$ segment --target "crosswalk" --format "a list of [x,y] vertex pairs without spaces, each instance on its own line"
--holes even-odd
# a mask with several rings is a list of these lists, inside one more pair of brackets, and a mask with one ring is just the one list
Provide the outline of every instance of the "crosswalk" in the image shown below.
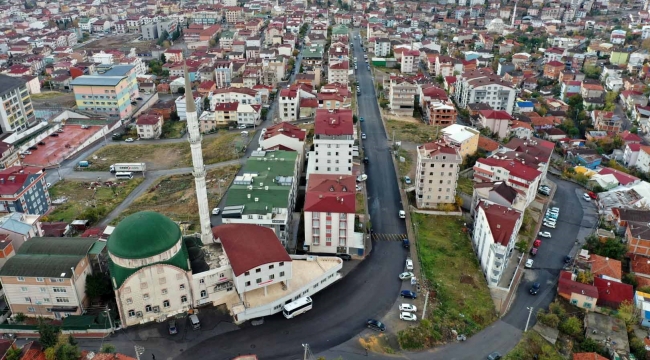
[[374,240],[381,241],[402,241],[402,240],[407,238],[409,236],[406,234],[391,234],[373,233],[372,236]]

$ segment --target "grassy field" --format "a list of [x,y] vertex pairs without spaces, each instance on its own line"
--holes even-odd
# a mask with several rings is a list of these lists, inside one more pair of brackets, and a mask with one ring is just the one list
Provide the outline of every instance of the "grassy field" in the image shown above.
[[[137,199],[117,218],[112,222],[115,224],[125,217],[136,212],[146,210],[155,211],[164,214],[173,220],[187,223],[187,230],[197,229],[199,221],[198,208],[195,191],[194,178],[192,174],[164,176],[150,187],[146,192]],[[223,168],[213,169],[207,172],[208,201],[211,209],[217,206],[240,167],[235,165]],[[218,179],[223,179],[219,190]]]
[[66,197],[67,201],[63,204],[55,206],[53,212],[47,215],[47,221],[62,221],[69,222],[76,219],[87,219],[94,223],[103,217],[111,211],[126,198],[126,196],[144,180],[141,176],[128,181],[121,182],[115,187],[101,186],[91,190],[89,182],[65,180],[57,183],[50,190],[51,198],[54,200]]
[[54,98],[58,97],[62,95],[62,93],[58,91],[44,91],[38,94],[31,94],[31,99],[41,100]]
[[470,178],[459,177],[457,183],[457,190],[458,190],[466,194],[471,195],[473,194],[473,182]]
[[365,203],[363,193],[359,192],[355,194],[356,200],[356,213],[359,214],[365,214]]
[[492,323],[496,318],[496,312],[484,277],[472,249],[468,235],[463,230],[464,219],[460,217],[444,216],[431,216],[419,214],[412,214],[412,221],[417,227],[417,237],[419,257],[421,261],[423,275],[431,285],[428,311],[425,318],[419,325],[400,332],[398,338],[402,348],[409,349],[427,348],[454,339],[453,330],[468,335],[474,334]]
[[[192,166],[190,148],[188,142],[182,141],[177,143],[151,144],[144,143],[135,145],[128,145],[118,144],[105,146],[86,159],[91,163],[88,171],[108,171],[110,165],[116,163],[146,162],[148,170],[155,170]],[[231,160],[238,158],[240,154],[235,152],[235,143],[241,139],[241,134],[236,133],[223,133],[218,136],[203,139],[203,157],[205,165]]]
[[435,140],[437,135],[437,127],[427,125],[423,123],[418,123],[386,119],[387,130],[388,138],[393,139],[393,134],[396,141],[406,141],[418,144],[418,145]]
[[186,121],[172,121],[168,120],[163,123],[162,134],[161,138],[180,138],[182,135],[186,127]]
[[503,357],[503,360],[524,360],[538,358],[548,360],[563,360],[564,358],[558,352],[553,345],[540,336],[536,331],[528,331],[513,350]]
[[[399,180],[403,182],[404,176],[410,176],[413,165],[413,161],[414,155],[410,152],[404,149],[399,149],[398,155],[405,158],[405,162],[400,162],[398,157],[397,160],[399,175]],[[411,181],[415,181],[414,176],[411,176]]]

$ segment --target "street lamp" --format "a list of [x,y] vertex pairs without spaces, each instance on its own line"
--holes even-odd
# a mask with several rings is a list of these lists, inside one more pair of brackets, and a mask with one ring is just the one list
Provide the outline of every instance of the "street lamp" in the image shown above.
[[532,307],[527,307],[528,311],[529,309],[529,314],[527,320],[524,332],[528,332],[527,331],[529,324],[530,319],[534,308],[531,306]]

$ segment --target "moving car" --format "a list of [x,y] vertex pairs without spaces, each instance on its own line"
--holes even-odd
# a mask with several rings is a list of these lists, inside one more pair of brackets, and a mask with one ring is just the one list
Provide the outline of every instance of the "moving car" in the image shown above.
[[541,237],[547,238],[551,238],[551,233],[547,231],[542,231],[537,234]]
[[412,259],[406,259],[405,266],[407,270],[413,270],[413,263]]
[[534,261],[532,259],[528,259],[525,264],[525,268],[532,268]]
[[386,326],[384,324],[377,320],[373,319],[368,319],[366,325],[369,328],[374,330],[383,332],[386,330]]
[[405,312],[416,312],[417,310],[416,306],[410,304],[406,304],[404,303],[399,305],[399,310]]
[[176,321],[174,320],[170,320],[168,323],[168,330],[170,335],[173,335],[178,333],[178,328],[177,330]]
[[405,176],[404,179],[405,183],[407,184],[411,184],[411,180],[409,176]]
[[405,212],[404,210],[400,210],[399,213],[399,218],[404,219],[405,219]]
[[536,296],[539,291],[541,286],[540,283],[536,282],[535,281],[529,290],[529,293]]
[[406,321],[417,321],[417,317],[415,314],[408,312],[401,312],[400,315],[400,319]]
[[212,215],[219,215],[221,210],[219,209],[221,208],[216,207],[218,208],[213,208],[212,213]]
[[408,290],[403,290],[402,292],[401,290],[400,296],[404,298],[415,299],[417,298],[417,294],[412,291]]
[[399,275],[399,279],[404,280],[409,279],[415,276],[414,275],[412,272],[404,272]]

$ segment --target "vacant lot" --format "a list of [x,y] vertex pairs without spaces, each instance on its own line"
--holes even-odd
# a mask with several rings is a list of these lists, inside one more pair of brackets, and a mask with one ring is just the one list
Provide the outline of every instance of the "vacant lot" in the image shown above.
[[[417,156],[413,153],[416,151],[409,151],[402,148],[398,150],[398,154],[397,161],[399,173],[399,180],[404,181],[404,176],[410,176],[412,181],[414,181],[414,175],[413,177],[414,169],[414,164],[413,159]],[[400,162],[400,157],[404,158],[404,162]]]
[[565,359],[558,352],[552,344],[547,341],[535,331],[528,331],[513,350],[508,353],[503,359],[506,360],[535,359],[535,358],[551,360],[560,360]]
[[91,182],[75,181],[66,180],[59,182],[50,189],[50,194],[53,201],[59,199],[67,198],[66,202],[60,205],[54,205],[54,210],[46,216],[49,221],[62,221],[69,222],[76,219],[84,219],[89,220],[93,223],[102,218],[111,211],[124,200],[126,196],[144,180],[142,177],[135,177],[134,179],[117,183],[113,186],[108,186],[108,183],[102,183],[97,186],[91,186]]
[[457,190],[466,194],[471,195],[473,194],[473,182],[471,179],[463,177],[459,177],[457,183]]
[[399,333],[400,344],[403,348],[412,349],[432,346],[455,338],[451,330],[455,330],[460,334],[472,335],[496,320],[496,312],[485,280],[471,246],[469,237],[463,230],[464,219],[460,217],[444,216],[430,216],[419,214],[412,214],[412,221],[417,227],[417,237],[419,257],[421,261],[423,275],[430,286],[429,308],[427,310],[426,320],[420,322],[419,326],[407,329]]
[[31,97],[34,106],[39,107],[72,107],[76,105],[74,93],[70,92],[48,91],[44,91],[38,94],[32,94]]
[[149,52],[156,47],[156,40],[145,40],[141,41],[135,40],[140,36],[139,32],[135,34],[131,34],[111,35],[96,39],[86,44],[81,48],[88,50],[93,50],[116,49],[128,52],[132,48],[136,48],[136,52]]
[[172,121],[168,120],[164,122],[162,130],[162,138],[180,138],[184,134],[186,127],[186,121]]
[[[112,222],[115,224],[125,217],[136,212],[146,210],[160,212],[173,220],[186,223],[188,230],[198,229],[199,218],[198,207],[195,190],[194,179],[192,174],[166,176],[160,179],[141,196],[137,199],[117,218]],[[207,172],[208,201],[210,210],[218,204],[238,171],[240,166],[231,166],[212,170]],[[219,188],[219,179],[221,179]]]
[[[87,159],[92,164],[88,169],[92,171],[107,171],[111,164],[118,163],[145,162],[148,170],[157,170],[192,166],[190,148],[188,142],[182,141],[177,143],[149,144],[144,143],[134,145],[122,144],[108,145],[97,151]],[[235,145],[242,136],[238,133],[227,133],[223,132],[219,136],[203,139],[203,158],[206,165],[236,159],[240,154],[236,152]]]
[[406,141],[414,143],[418,145],[435,140],[438,136],[437,126],[430,126],[420,122],[403,121],[391,119],[386,120],[387,129],[386,129],[388,137],[392,140],[394,136],[395,141]]

